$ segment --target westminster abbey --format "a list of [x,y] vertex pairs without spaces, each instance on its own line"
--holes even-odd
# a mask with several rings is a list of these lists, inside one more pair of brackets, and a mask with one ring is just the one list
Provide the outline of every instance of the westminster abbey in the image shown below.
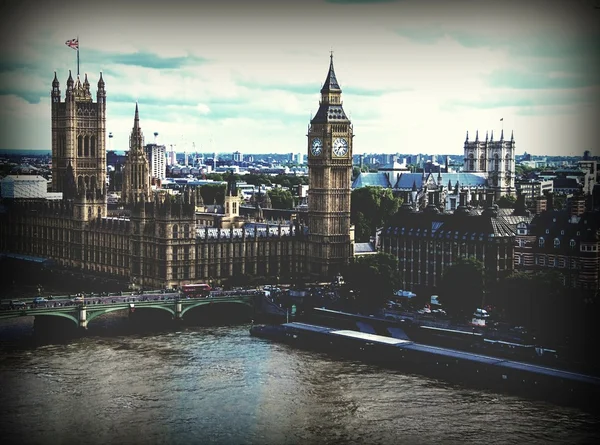
[[308,277],[312,279],[330,279],[339,273],[353,254],[353,231],[350,225],[350,195],[352,160],[352,127],[342,108],[341,91],[331,62],[322,90],[319,109],[310,123],[307,145],[309,160],[309,208],[307,226],[294,219],[285,224],[269,224],[240,215],[241,200],[234,180],[228,182],[222,214],[209,214],[202,205],[199,190],[188,189],[175,196],[163,190],[152,190],[137,104],[135,111],[128,156],[124,170],[120,212],[108,211],[106,180],[106,93],[104,80],[100,74],[94,103],[86,74],[83,82],[68,75],[64,102],[55,73],[51,93],[52,145],[52,192],[62,192],[61,200],[36,199],[6,200],[0,219],[0,251],[46,258],[67,268],[122,277],[144,288],[172,287],[195,282],[219,282],[225,279],[245,275],[276,277],[286,280]]

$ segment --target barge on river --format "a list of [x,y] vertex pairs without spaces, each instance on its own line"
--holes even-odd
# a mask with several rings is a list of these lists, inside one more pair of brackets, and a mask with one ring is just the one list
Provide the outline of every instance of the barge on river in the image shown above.
[[373,363],[400,368],[406,371],[496,391],[507,391],[518,395],[538,398],[564,404],[582,406],[595,409],[600,396],[600,379],[596,377],[530,364],[417,343],[407,339],[395,338],[350,330],[339,329],[297,322],[292,322],[279,325],[265,325],[253,326],[250,330],[251,335],[272,340],[283,342],[294,346],[349,356]]

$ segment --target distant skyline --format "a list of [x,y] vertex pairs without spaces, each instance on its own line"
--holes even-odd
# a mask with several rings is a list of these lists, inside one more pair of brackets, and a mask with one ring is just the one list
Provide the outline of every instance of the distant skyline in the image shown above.
[[113,150],[127,150],[136,100],[139,104],[141,126],[147,144],[159,133],[159,142],[180,151],[218,152],[271,153],[306,152],[306,129],[318,106],[319,92],[327,72],[331,49],[346,111],[355,126],[354,153],[461,153],[466,131],[473,140],[477,129],[481,140],[491,130],[497,140],[503,126],[506,138],[514,130],[517,154],[577,156],[588,150],[599,156],[600,60],[600,11],[593,0],[474,1],[362,0],[249,1],[225,0],[217,3],[141,0],[76,3],[54,0],[42,3],[27,1],[3,4],[0,73],[0,149],[50,149],[50,88],[56,70],[63,99],[69,70],[76,76],[76,52],[64,43],[79,36],[81,80],[86,72],[94,95],[101,70],[107,87],[107,132],[113,132]]

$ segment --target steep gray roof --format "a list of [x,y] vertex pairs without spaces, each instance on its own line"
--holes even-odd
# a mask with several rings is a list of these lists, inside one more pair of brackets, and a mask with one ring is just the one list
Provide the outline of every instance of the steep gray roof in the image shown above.
[[[437,183],[440,176],[442,181],[438,184],[446,186],[450,180],[453,187],[458,181],[461,186],[471,187],[480,186],[484,186],[486,182],[486,178],[484,176],[474,173],[433,173],[425,175],[425,181],[431,175]],[[401,173],[400,178],[394,185],[394,188],[409,190],[412,189],[413,183],[416,183],[417,188],[419,189],[423,187],[423,177],[422,173]]]
[[352,184],[352,189],[370,186],[378,186],[386,188],[391,188],[391,184],[389,182],[386,174],[381,172],[375,173],[360,173],[358,177],[354,181]]

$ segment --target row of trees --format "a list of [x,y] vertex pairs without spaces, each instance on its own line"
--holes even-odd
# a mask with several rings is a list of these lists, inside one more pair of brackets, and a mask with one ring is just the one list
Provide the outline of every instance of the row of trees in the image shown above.
[[[560,345],[569,344],[569,350],[580,357],[593,353],[600,337],[600,325],[597,321],[598,295],[590,291],[566,288],[559,273],[542,271],[532,273],[516,272],[497,282],[486,283],[484,265],[474,258],[462,258],[445,270],[438,288],[428,293],[422,290],[423,295],[417,295],[422,305],[433,291],[438,294],[440,302],[451,316],[459,319],[470,318],[477,307],[491,305],[494,309],[492,313],[500,320],[511,324],[524,326],[535,336],[538,343],[549,345]],[[343,275],[349,287],[355,291],[355,298],[359,307],[372,308],[381,307],[401,285],[397,258],[384,253],[353,258]]]
[[299,185],[308,185],[308,176],[300,176],[280,174],[274,176],[263,174],[251,174],[243,175],[228,172],[224,173],[210,173],[206,175],[206,179],[217,181],[227,181],[232,175],[236,181],[242,181],[255,186],[271,186],[278,185],[285,188],[293,188]]

